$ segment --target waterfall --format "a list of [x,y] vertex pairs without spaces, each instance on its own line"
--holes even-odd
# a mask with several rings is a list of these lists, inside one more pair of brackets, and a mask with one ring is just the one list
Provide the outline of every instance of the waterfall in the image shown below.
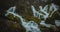
[[12,7],[7,10],[7,14],[4,15],[6,16],[10,13],[14,13],[16,8],[16,6],[14,6]]
[[33,16],[39,18],[40,20],[40,15],[44,15],[43,14],[38,12],[38,11],[35,10],[34,6],[31,6],[33,14]]
[[43,9],[42,6],[39,6],[40,10],[38,10],[46,15],[43,15],[44,20],[45,19],[48,17],[49,13],[47,13],[48,11],[48,5],[46,5]]
[[[46,5],[44,8],[42,6],[39,6],[40,10],[38,12],[33,5],[31,6],[34,17],[36,17],[40,19],[42,14],[43,16],[42,18],[44,18],[46,20],[46,19],[48,16],[51,17],[54,12],[57,11],[59,7],[56,5],[52,3],[50,7],[50,9],[48,8],[48,5]],[[52,12],[51,15],[49,16],[48,9],[49,9],[49,12],[53,11]],[[45,13],[43,14],[43,13]],[[45,14],[45,15],[44,15]]]
[[15,13],[14,14],[16,7],[15,5],[14,7],[12,7],[8,9],[6,15],[5,13],[6,18],[9,14],[9,13],[14,15],[15,16],[19,17],[22,23],[22,27],[23,25],[26,29],[26,32],[41,32],[39,28],[38,29],[38,24],[33,21],[31,21],[25,22],[27,21],[23,18],[21,18],[23,17],[19,15]]
[[[45,21],[48,16],[51,17],[53,13],[58,10],[59,7],[53,3],[51,3],[51,5],[49,9],[48,5],[45,6],[44,8],[42,6],[39,6],[40,10],[38,12],[33,5],[31,6],[34,17],[36,17],[40,19],[41,17],[40,16],[43,15],[43,17],[42,18],[44,18],[44,20],[41,20],[40,25],[46,26],[46,27],[50,27],[51,26],[51,24],[46,24]],[[50,12],[52,11],[51,15],[49,16],[50,13],[48,13],[48,10]],[[57,21],[56,23],[58,23]],[[43,13],[40,12],[43,12]],[[43,13],[45,13],[43,14]],[[36,14],[38,14],[36,15]],[[44,14],[45,14],[45,15]]]
[[[16,6],[12,6],[14,7],[11,7],[8,9],[6,15],[5,13],[6,18],[9,14],[13,14],[14,16],[15,18],[15,16],[19,17],[22,23],[22,26],[24,26],[26,30],[26,32],[41,32],[40,28],[38,28],[38,24],[33,21],[34,20],[30,21],[27,22],[26,19],[22,18],[22,16],[17,14],[18,13],[15,13]],[[40,10],[38,11],[35,10],[34,6],[31,6],[34,17],[38,17],[36,18],[40,19],[42,14],[43,16],[43,18],[46,19],[48,17],[49,13],[47,13],[48,9],[48,5],[46,5],[43,9],[42,6],[39,6]],[[58,8],[56,5],[52,4],[51,5],[49,11],[51,11],[53,10],[54,11],[50,14],[52,15]],[[46,25],[45,20],[41,20],[41,21],[40,25],[47,26],[45,27],[50,27],[51,25],[52,24],[47,24]],[[58,24],[56,24],[60,22],[56,22],[55,21],[56,25],[60,26]],[[46,13],[45,14],[45,15],[41,13],[40,12]]]
[[[34,17],[40,18],[39,19],[41,18],[41,15],[43,15],[43,17],[42,18],[46,19],[48,17],[49,14],[47,13],[48,8],[47,7],[48,7],[48,5],[45,6],[44,9],[42,9],[42,6],[39,6],[40,10],[38,11],[35,10],[34,6],[31,6],[33,12]],[[43,12],[44,14],[38,12]],[[38,14],[36,15],[36,14]],[[45,14],[45,15],[44,14]]]
[[40,25],[42,25],[46,27],[50,28],[51,24],[46,24],[45,21],[41,21]]
[[55,20],[55,22],[56,26],[60,26],[60,20]]
[[49,10],[52,11],[57,11],[58,10],[58,6],[53,3],[52,3]]
[[52,3],[49,10],[52,11],[53,11],[49,17],[51,17],[53,13],[59,9],[60,8],[56,5]]

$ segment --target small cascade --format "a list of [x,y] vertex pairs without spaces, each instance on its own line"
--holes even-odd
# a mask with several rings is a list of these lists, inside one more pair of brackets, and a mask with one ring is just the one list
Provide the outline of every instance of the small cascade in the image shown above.
[[[31,6],[33,12],[34,17],[36,17],[40,19],[42,15],[42,18],[46,19],[48,17],[49,14],[47,13],[47,10],[48,10],[48,5],[45,6],[43,10],[42,6],[39,6],[40,10],[38,11],[35,10],[34,6]],[[40,13],[41,11],[42,13]],[[43,13],[45,13],[43,14]],[[44,15],[45,14],[45,15]]]
[[17,6],[14,6],[10,8],[9,7],[8,12],[13,12],[14,14],[16,7]]
[[53,3],[52,3],[49,10],[52,11],[57,11],[59,7]]
[[37,24],[33,21],[29,21],[27,24],[27,22],[23,22],[23,26],[26,28],[26,32],[41,32],[40,29],[39,29]]
[[46,24],[45,21],[41,21],[41,23],[40,24],[46,27],[50,28],[51,24]]
[[4,15],[6,16],[10,13],[14,13],[16,8],[16,6],[14,6],[12,7],[7,10],[7,14]]
[[[32,8],[32,12],[33,12],[34,17],[36,17],[40,19],[42,14],[43,15],[42,18],[44,18],[44,20],[41,20],[40,24],[47,27],[50,27],[51,26],[51,24],[46,24],[45,21],[47,17],[51,17],[53,13],[58,10],[59,7],[53,3],[51,3],[51,6],[50,5],[46,5],[44,8],[42,6],[39,6],[40,10],[38,12],[33,5],[31,7]],[[49,16],[50,13],[47,13],[52,11],[51,15]],[[44,0],[42,0],[43,2]],[[48,6],[50,6],[50,8]],[[56,23],[58,23],[57,21]],[[43,13],[45,13],[43,14]],[[45,15],[44,15],[45,14]]]
[[31,6],[33,14],[33,16],[38,18],[39,20],[40,18],[40,16],[44,14],[38,12],[38,11],[35,10],[34,6]]
[[[23,17],[15,13],[16,6],[15,6],[13,7],[12,7],[8,9],[6,14],[4,15],[7,16],[9,15],[9,13],[14,15],[15,18],[15,16],[19,17],[22,23],[22,27],[23,25],[26,29],[26,32],[41,32],[40,28],[38,28],[38,24],[33,21],[28,21],[28,22],[23,18],[21,18]],[[36,17],[40,19],[41,17],[42,14],[44,19],[43,21],[42,19],[40,24],[44,26],[49,27],[51,26],[51,24],[47,24],[45,23],[45,19],[48,17],[49,13],[47,13],[48,9],[48,5],[46,5],[43,9],[42,6],[39,6],[40,10],[38,11],[35,10],[34,6],[31,6],[33,13],[34,17]],[[52,15],[57,9],[58,11],[58,7],[56,5],[52,4],[51,5],[49,11],[53,11],[52,10],[54,11],[50,14]],[[45,15],[41,13],[40,12],[46,13],[45,14]],[[60,26],[57,24],[56,24],[56,25]],[[54,22],[57,23],[59,22]]]
[[60,20],[55,20],[55,22],[56,26],[60,26]]
[[52,3],[50,7],[49,11],[53,11],[49,17],[51,17],[53,13],[59,9],[59,7],[53,3]]
[[26,28],[26,32],[41,32],[39,28],[38,29],[38,24],[33,21],[31,21],[25,22],[27,21],[23,18],[21,18],[23,17],[17,14],[13,12],[16,12],[14,11],[16,7],[14,7],[16,6],[12,7],[7,10],[7,14],[4,15],[7,16],[9,15],[9,13],[14,15],[15,16],[19,17],[21,21],[23,26]]
[[44,20],[45,19],[48,17],[49,13],[47,13],[48,11],[48,5],[46,5],[43,9],[42,6],[39,6],[40,10],[38,10],[46,15],[43,15]]
[[[46,19],[48,16],[51,17],[54,12],[58,10],[59,7],[56,5],[52,3],[49,9],[48,6],[50,5],[46,5],[44,8],[41,6],[39,6],[40,10],[38,12],[33,5],[31,6],[34,17],[36,17],[40,19],[42,15],[42,19],[43,17],[46,21]],[[49,16],[50,12],[49,14],[48,11],[51,12],[52,11],[51,15]],[[44,14],[43,15],[43,13],[44,13]]]

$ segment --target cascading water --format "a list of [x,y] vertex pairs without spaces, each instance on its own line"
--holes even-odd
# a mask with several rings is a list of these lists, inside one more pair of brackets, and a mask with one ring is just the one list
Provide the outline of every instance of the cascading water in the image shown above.
[[55,20],[56,25],[59,26],[60,26],[60,20]]
[[[53,13],[58,10],[58,6],[52,3],[50,7],[50,9],[48,8],[48,5],[47,5],[43,9],[42,6],[39,6],[40,10],[38,11],[35,10],[34,6],[31,6],[33,12],[34,17],[36,17],[40,19],[41,18],[40,16],[43,15],[43,17],[42,18],[44,18],[44,20],[41,20],[40,25],[43,25],[43,26],[50,27],[51,26],[51,24],[46,24],[45,21],[47,17],[51,17]],[[51,15],[49,16],[49,14],[48,11],[50,12],[50,11],[52,11]],[[40,12],[43,12],[43,13],[40,13]],[[36,15],[36,13],[38,14]],[[43,14],[43,13],[45,13]],[[49,10],[48,10],[49,9]],[[44,15],[45,14],[45,15]]]
[[[19,17],[22,23],[22,27],[23,25],[26,29],[26,32],[41,32],[40,28],[38,28],[38,24],[33,21],[31,21],[25,22],[27,21],[23,18],[21,18],[23,17],[19,15],[15,13],[14,14],[16,7],[17,6],[12,7],[7,10],[7,14],[4,15],[7,16],[9,15],[9,13],[14,15],[15,18],[15,16]],[[48,17],[49,13],[47,13],[48,9],[47,11],[48,7],[47,9],[48,5],[46,5],[43,10],[41,6],[38,7],[42,10],[36,11],[33,5],[32,7],[31,5],[34,17],[38,17],[40,20],[40,17],[42,14],[44,19],[46,19]],[[51,24],[47,24],[46,25],[45,20],[42,20],[40,24],[44,26],[49,27],[51,26]],[[54,7],[53,3],[50,7],[50,11],[51,11],[53,7],[54,9],[55,12],[58,8],[57,9],[56,4]],[[44,15],[41,13],[39,13],[40,11],[46,14],[47,15]],[[59,27],[59,24],[55,24],[58,25]],[[57,23],[59,22],[54,22]],[[45,16],[46,16],[46,17],[45,18]]]
[[35,21],[30,21],[26,22],[26,20],[22,18],[23,17],[19,15],[15,13],[14,14],[16,7],[17,6],[12,7],[7,10],[7,14],[4,15],[7,16],[9,15],[9,13],[14,15],[15,16],[19,17],[21,21],[23,26],[26,28],[26,32],[41,32],[39,28],[38,27],[37,23],[33,22]]

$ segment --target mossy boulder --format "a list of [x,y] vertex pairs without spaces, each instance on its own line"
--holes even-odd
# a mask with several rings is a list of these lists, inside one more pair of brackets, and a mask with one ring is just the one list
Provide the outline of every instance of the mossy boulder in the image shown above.
[[18,23],[22,24],[21,21],[21,19],[19,17],[15,16],[14,18],[14,22],[15,21]]
[[9,19],[14,20],[14,15],[10,13],[9,12],[8,17]]
[[37,23],[40,23],[41,19],[39,19],[33,16],[28,15],[24,15],[23,18],[24,18],[28,21],[32,21],[31,20]]

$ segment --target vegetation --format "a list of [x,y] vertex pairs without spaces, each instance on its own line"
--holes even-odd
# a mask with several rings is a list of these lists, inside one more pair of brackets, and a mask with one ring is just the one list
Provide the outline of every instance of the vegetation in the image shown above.
[[12,20],[14,20],[14,15],[9,13],[8,18]]
[[39,19],[33,16],[27,15],[22,16],[28,21],[32,21],[31,20],[37,23],[40,23],[41,19]]
[[20,18],[16,16],[15,15],[14,21],[16,21],[18,23],[22,24]]

